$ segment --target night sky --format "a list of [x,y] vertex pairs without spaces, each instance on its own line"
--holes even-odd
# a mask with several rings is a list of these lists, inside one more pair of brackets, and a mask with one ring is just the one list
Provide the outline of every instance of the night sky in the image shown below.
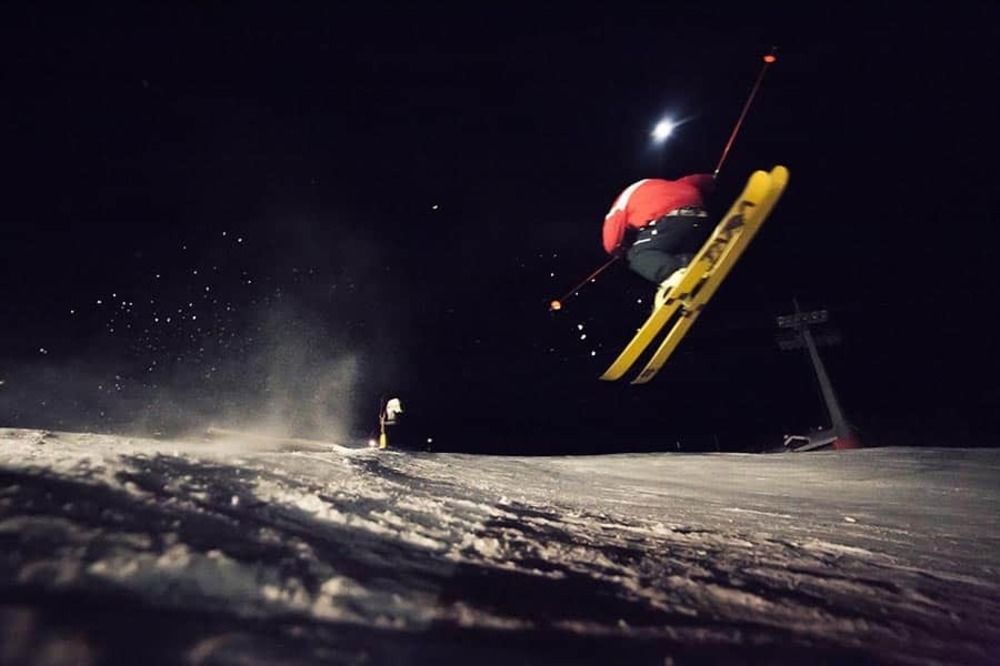
[[[3,121],[4,205],[0,219],[0,426],[171,433],[206,424],[280,423],[293,435],[368,434],[376,425],[380,396],[401,396],[415,430],[437,449],[500,452],[607,452],[627,450],[755,450],[780,443],[782,435],[828,425],[806,353],[778,349],[775,317],[800,307],[828,310],[840,343],[821,350],[845,411],[864,442],[874,445],[995,445],[1000,398],[995,336],[997,227],[996,102],[1000,10],[995,2],[857,4],[856,8],[745,3],[741,9],[679,3],[502,5],[461,9],[441,4],[187,4],[63,9],[5,5]],[[660,376],[647,386],[600,383],[596,379],[645,316],[653,286],[616,264],[554,314],[546,306],[606,260],[599,237],[604,214],[621,189],[636,179],[712,171],[769,48],[780,49],[722,171],[712,209],[721,215],[754,169],[786,164],[793,175],[785,197]],[[649,143],[649,129],[665,114],[684,122],[662,148]]]

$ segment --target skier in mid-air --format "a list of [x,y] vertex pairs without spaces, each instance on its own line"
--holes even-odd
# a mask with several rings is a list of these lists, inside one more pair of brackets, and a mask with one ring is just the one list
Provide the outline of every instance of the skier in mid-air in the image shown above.
[[683,276],[685,268],[712,230],[703,201],[714,187],[714,177],[707,174],[693,174],[675,180],[643,179],[627,187],[616,199],[603,223],[603,247],[610,255],[626,257],[630,269],[658,286],[654,303],[654,309],[662,303],[669,288]]

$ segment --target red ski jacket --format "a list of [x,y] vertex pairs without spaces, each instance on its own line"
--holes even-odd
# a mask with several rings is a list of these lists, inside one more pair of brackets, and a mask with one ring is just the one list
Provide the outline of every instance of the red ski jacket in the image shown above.
[[627,227],[639,228],[675,209],[692,206],[703,207],[703,195],[708,193],[714,185],[713,176],[705,174],[693,174],[673,181],[660,179],[645,179],[632,184],[619,195],[605,219],[603,227],[603,247],[609,254],[613,254],[622,244]]

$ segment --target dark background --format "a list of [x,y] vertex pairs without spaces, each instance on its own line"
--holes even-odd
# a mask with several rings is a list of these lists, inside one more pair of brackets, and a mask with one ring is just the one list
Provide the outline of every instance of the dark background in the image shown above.
[[[805,351],[779,351],[775,318],[794,309],[827,308],[841,343],[821,350],[847,414],[867,445],[994,445],[999,397],[995,337],[995,89],[1000,17],[995,1],[809,6],[745,3],[740,9],[697,3],[511,5],[462,9],[443,4],[273,4],[69,7],[5,5],[4,42],[2,265],[0,272],[0,425],[173,432],[210,423],[268,423],[303,436],[372,432],[381,396],[401,396],[420,444],[432,436],[431,448],[502,452],[570,452],[666,449],[755,450],[780,443],[783,434],[828,425]],[[595,380],[645,315],[652,286],[616,265],[553,314],[546,307],[605,260],[599,243],[602,218],[620,189],[639,178],[712,171],[770,46],[780,49],[721,174],[714,208],[721,214],[752,170],[785,163],[793,173],[789,189],[769,221],[661,375],[645,388]],[[647,132],[664,113],[685,121],[664,147],[651,146]]]

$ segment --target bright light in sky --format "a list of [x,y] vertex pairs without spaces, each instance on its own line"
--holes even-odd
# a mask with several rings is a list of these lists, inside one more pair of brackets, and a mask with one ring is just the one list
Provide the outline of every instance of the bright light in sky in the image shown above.
[[671,134],[676,126],[671,120],[664,119],[659,122],[654,128],[651,135],[655,142],[661,142],[667,139]]

